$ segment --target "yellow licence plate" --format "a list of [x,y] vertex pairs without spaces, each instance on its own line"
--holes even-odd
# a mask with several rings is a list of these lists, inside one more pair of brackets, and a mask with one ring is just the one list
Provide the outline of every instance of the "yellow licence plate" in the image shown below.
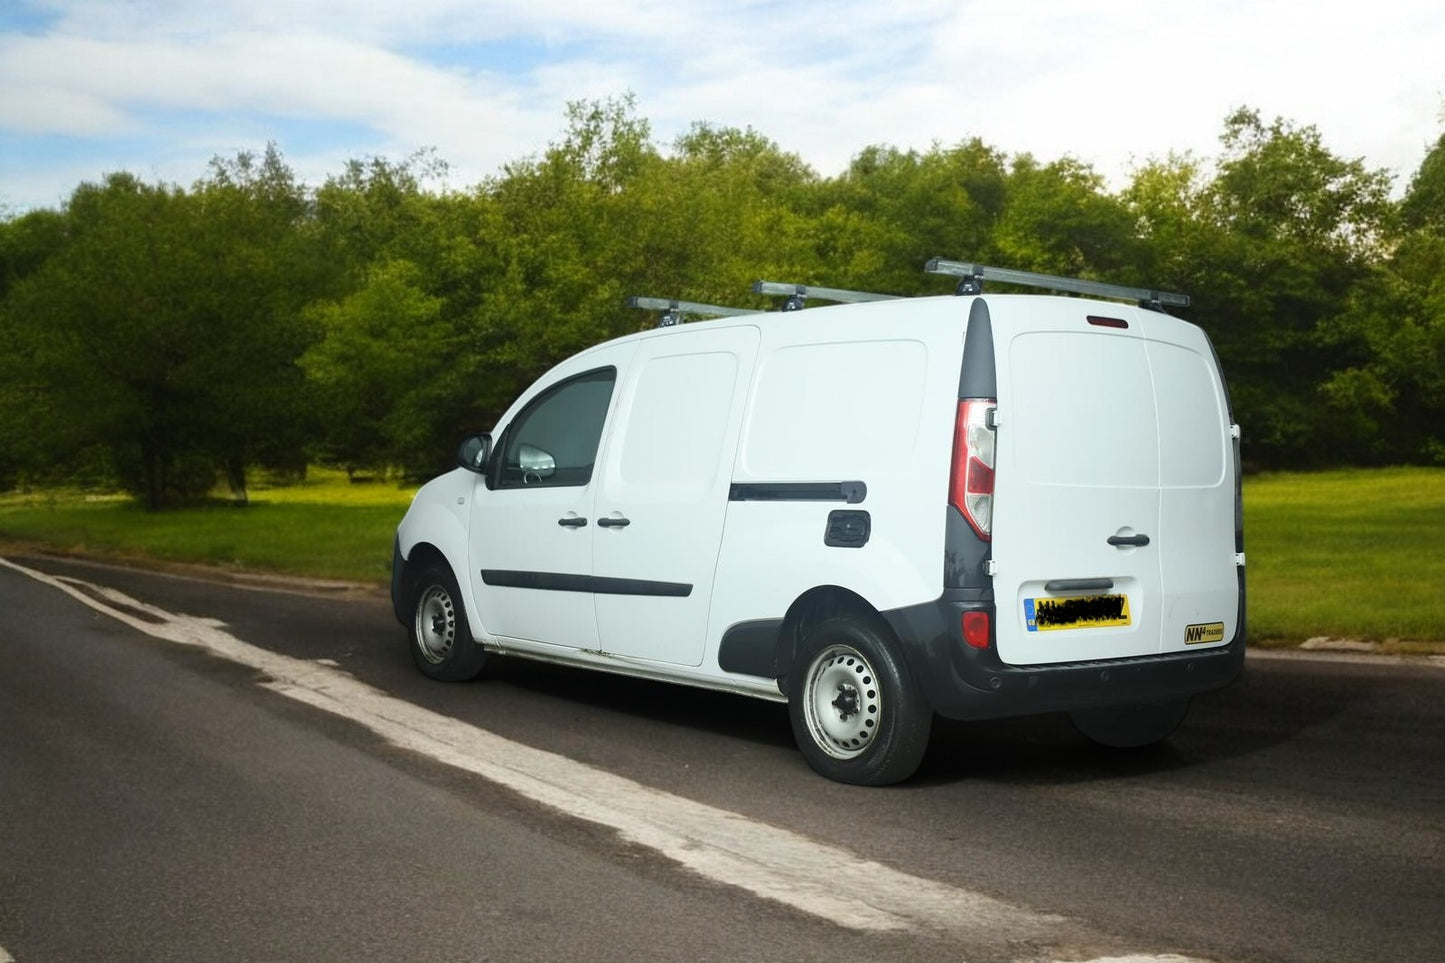
[[1111,594],[1062,598],[1028,598],[1023,601],[1028,632],[1131,625],[1131,619],[1127,595]]

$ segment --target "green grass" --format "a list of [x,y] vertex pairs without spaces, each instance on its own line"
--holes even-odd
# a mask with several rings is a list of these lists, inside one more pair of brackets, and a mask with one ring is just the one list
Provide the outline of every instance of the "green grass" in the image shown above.
[[[1254,641],[1297,642],[1314,636],[1445,642],[1445,469],[1410,468],[1265,475],[1245,480],[1250,635]],[[381,583],[388,579],[393,532],[414,491],[389,482],[351,485],[341,473],[314,470],[302,485],[253,490],[251,506],[240,510],[221,503],[148,514],[123,497],[61,492],[0,496],[0,540],[57,551],[133,559],[210,564],[236,569]]]
[[238,569],[335,579],[377,582],[389,579],[393,535],[415,489],[386,482],[350,484],[343,473],[313,470],[304,484],[251,491],[250,505],[242,509],[219,500],[199,506],[148,513],[124,496],[99,496],[68,492],[0,496],[0,540],[56,551],[118,558],[206,564]]
[[1445,469],[1398,468],[1302,474],[1273,474],[1245,479],[1245,509],[1250,635],[1255,640],[1298,641],[1319,635],[1379,641],[1404,640],[1445,641]]

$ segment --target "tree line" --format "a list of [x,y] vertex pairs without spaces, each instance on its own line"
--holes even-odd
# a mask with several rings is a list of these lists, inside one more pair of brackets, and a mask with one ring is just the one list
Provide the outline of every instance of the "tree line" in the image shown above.
[[1186,316],[1207,329],[1222,359],[1251,468],[1445,462],[1445,134],[1433,146],[1398,198],[1389,174],[1331,152],[1316,129],[1241,108],[1225,119],[1217,159],[1175,154],[1140,165],[1120,190],[1080,160],[1006,153],[975,138],[918,152],[877,145],[861,151],[842,174],[826,178],[758,132],[697,123],[664,151],[629,97],[569,105],[562,139],[467,190],[443,187],[445,164],[431,154],[352,161],[317,188],[299,182],[276,147],[216,160],[190,189],[117,173],[77,187],[66,204],[0,220],[0,488],[61,482],[120,485],[153,508],[208,492],[222,476],[243,500],[249,471],[301,473],[309,463],[420,475],[445,467],[458,437],[491,425],[512,397],[552,364],[581,348],[653,323],[624,300],[637,294],[743,306],[776,307],[748,292],[757,278],[912,295],[948,293],[947,281],[920,271],[931,255],[1190,293]]

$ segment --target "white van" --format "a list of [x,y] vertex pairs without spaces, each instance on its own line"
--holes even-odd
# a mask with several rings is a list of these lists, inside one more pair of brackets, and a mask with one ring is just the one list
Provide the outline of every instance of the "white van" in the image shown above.
[[[419,669],[437,680],[474,678],[491,651],[787,702],[798,746],[816,771],[842,782],[878,785],[908,778],[923,758],[934,714],[967,720],[1064,711],[1087,737],[1125,748],[1163,740],[1184,717],[1190,696],[1230,683],[1244,661],[1244,580],[1237,430],[1213,349],[1202,330],[1159,309],[1184,297],[945,261],[929,269],[963,276],[958,296],[880,300],[726,317],[646,331],[592,347],[556,366],[519,397],[490,433],[463,442],[458,468],[422,487],[397,532],[391,593]],[[977,293],[992,279],[1143,301],[1148,307],[1080,297]]]

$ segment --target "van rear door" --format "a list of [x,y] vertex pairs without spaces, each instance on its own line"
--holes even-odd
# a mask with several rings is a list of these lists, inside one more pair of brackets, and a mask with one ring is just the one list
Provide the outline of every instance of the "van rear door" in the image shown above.
[[1165,598],[1160,652],[1167,652],[1227,643],[1235,637],[1239,621],[1240,585],[1235,545],[1237,470],[1227,397],[1211,344],[1199,327],[1156,312],[1138,311],[1137,318],[1144,332],[1154,387],[1159,428],[1161,510],[1159,548]]
[[1136,657],[1185,648],[1192,625],[1197,645],[1222,643],[1232,639],[1238,604],[1233,552],[1234,492],[1224,396],[1206,339],[1196,327],[1156,312],[1077,298],[989,298],[997,356],[999,403],[993,537],[998,655],[1008,664],[1033,665]]

